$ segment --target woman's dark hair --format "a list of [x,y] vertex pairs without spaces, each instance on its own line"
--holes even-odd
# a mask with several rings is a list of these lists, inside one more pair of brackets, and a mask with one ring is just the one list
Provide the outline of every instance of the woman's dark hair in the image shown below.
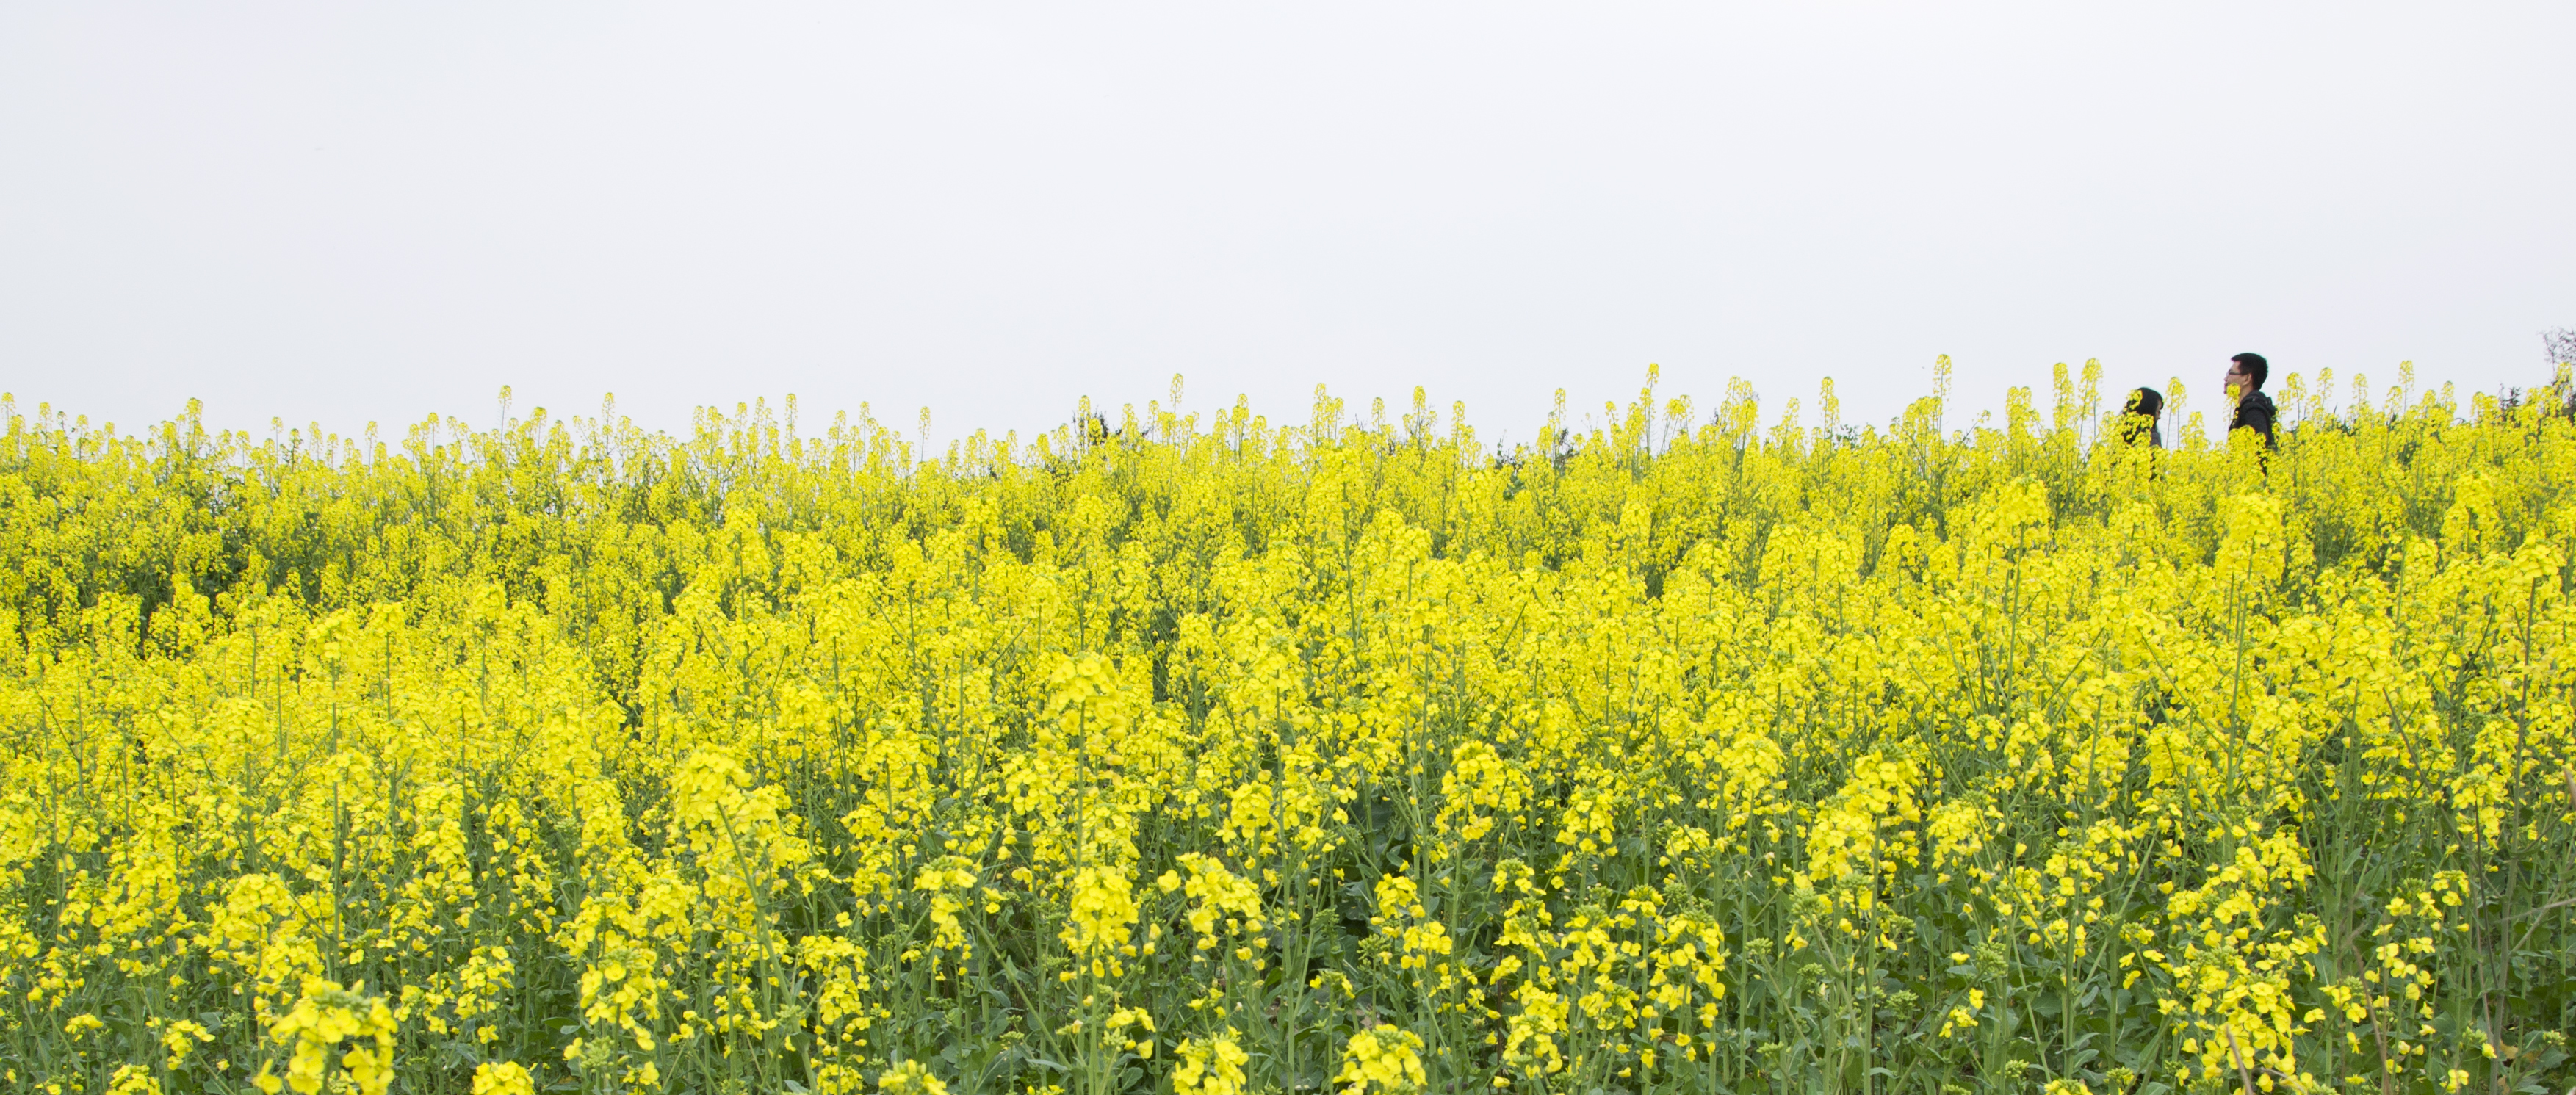
[[2141,387],[2132,391],[2126,399],[2118,428],[2118,438],[2127,445],[2161,449],[2162,445],[2160,425],[2160,417],[2164,401],[2160,392],[2153,388]]
[[2251,382],[2251,390],[2260,391],[2268,377],[2268,361],[2260,354],[2248,352],[2234,355],[2230,360],[2243,366]]

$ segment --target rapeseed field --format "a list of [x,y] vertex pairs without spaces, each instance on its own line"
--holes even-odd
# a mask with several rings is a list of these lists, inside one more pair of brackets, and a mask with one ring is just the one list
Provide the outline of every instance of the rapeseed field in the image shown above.
[[1297,422],[1152,404],[1027,439],[978,434],[936,455],[864,415],[817,428],[788,405],[703,413],[685,437],[535,411],[483,432],[434,418],[393,438],[208,432],[194,412],[138,432],[0,405],[0,1087],[46,1092],[1348,1093],[2565,1092],[2576,1016],[2576,427],[2559,406],[2286,377],[2277,453],[2179,416],[2170,452],[2123,446],[2088,369],[2060,369],[2046,401],[2016,389],[2001,420],[1945,421],[1941,391],[1887,424],[1843,425],[1828,385],[1811,416],[1735,389],[1713,410],[1657,395],[1551,421],[1540,444],[1497,450],[1450,408],[1360,414],[1325,395]]

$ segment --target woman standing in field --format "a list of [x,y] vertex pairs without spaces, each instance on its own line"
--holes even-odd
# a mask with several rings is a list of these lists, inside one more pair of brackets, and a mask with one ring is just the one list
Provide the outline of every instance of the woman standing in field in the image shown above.
[[2147,387],[2141,387],[2134,390],[2127,398],[2118,428],[2119,439],[2126,445],[2163,448],[2160,426],[2163,397],[2158,390]]

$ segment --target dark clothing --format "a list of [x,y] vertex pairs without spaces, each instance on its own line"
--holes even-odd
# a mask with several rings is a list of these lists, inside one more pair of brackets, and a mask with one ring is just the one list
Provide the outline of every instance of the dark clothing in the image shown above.
[[2257,391],[2243,399],[2235,409],[2229,429],[2231,434],[2237,429],[2252,429],[2259,433],[2266,449],[2278,448],[2275,433],[2276,409],[2272,399]]
[[2145,446],[2159,449],[2163,447],[2158,419],[2154,416],[2134,413],[2122,415],[2119,429],[2120,441],[2131,446]]

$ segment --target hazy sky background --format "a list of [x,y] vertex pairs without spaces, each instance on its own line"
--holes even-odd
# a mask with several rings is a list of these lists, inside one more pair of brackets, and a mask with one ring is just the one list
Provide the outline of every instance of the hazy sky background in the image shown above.
[[346,432],[442,412],[488,425],[500,385],[558,413],[594,413],[604,392],[645,425],[684,428],[692,406],[799,394],[808,423],[862,403],[906,430],[929,405],[936,436],[1063,423],[1078,397],[1143,406],[1183,372],[1192,410],[1248,395],[1273,420],[1302,420],[1318,381],[1354,402],[1464,399],[1485,437],[1529,438],[1561,386],[1580,411],[1635,393],[1650,361],[1705,414],[1740,375],[1777,406],[1837,377],[1847,421],[1883,421],[1927,389],[1934,355],[1952,354],[1963,399],[1996,407],[2007,384],[2046,386],[2050,363],[2100,357],[2114,386],[2184,377],[2206,408],[2228,353],[2256,349],[2284,372],[2397,373],[2484,390],[2546,378],[2536,332],[2576,322],[2576,3],[2185,4],[1341,5],[0,4],[0,389],[133,428],[201,396],[216,423],[265,431],[272,415]]

